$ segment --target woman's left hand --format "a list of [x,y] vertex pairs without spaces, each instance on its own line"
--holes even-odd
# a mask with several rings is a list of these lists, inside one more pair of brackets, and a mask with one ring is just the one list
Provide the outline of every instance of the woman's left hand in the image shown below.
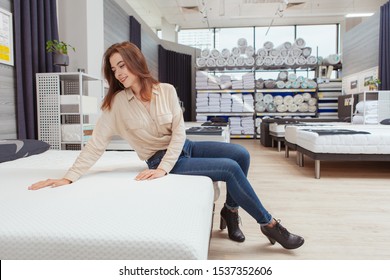
[[159,178],[164,176],[167,174],[163,169],[159,169],[159,168],[157,169],[148,169],[141,172],[135,177],[135,180],[149,180]]

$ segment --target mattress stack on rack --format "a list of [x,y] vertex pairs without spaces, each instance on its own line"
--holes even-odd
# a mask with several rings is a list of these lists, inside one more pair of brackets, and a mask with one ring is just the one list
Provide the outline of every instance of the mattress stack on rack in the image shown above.
[[232,135],[254,135],[254,121],[253,117],[229,117],[229,121],[230,133]]

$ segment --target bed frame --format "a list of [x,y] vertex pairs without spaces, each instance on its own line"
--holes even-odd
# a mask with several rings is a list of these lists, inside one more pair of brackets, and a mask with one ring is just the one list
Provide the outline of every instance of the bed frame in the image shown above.
[[322,153],[316,153],[308,150],[299,146],[296,146],[297,153],[297,159],[300,167],[304,167],[304,154],[315,161],[315,178],[320,180],[320,167],[321,161],[390,161],[390,154],[356,154]]

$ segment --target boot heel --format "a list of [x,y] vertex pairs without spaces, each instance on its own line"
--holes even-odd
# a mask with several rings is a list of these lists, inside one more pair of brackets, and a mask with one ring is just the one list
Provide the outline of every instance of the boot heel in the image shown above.
[[227,225],[225,220],[221,217],[220,220],[220,229],[222,230],[226,229]]
[[274,245],[276,241],[274,240],[276,239],[273,239],[267,236],[268,239],[272,245]]

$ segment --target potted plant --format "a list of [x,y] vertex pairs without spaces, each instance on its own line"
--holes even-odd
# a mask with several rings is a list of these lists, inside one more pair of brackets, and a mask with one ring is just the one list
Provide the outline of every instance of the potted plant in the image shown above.
[[377,90],[379,85],[380,83],[381,85],[381,81],[377,78],[373,79],[375,78],[373,78],[369,80],[368,83],[369,89],[370,91]]
[[68,50],[69,48],[75,51],[74,47],[62,41],[54,40],[50,40],[46,42],[46,51],[48,52],[52,52],[54,53],[53,62],[54,65],[65,66],[69,65],[69,61]]

